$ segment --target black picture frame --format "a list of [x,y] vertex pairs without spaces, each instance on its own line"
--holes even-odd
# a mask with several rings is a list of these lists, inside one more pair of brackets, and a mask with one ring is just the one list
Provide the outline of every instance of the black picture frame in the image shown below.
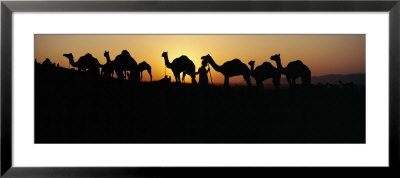
[[[323,174],[340,175],[342,171],[347,171],[347,174],[368,174],[372,172],[395,172],[399,167],[400,158],[399,151],[399,135],[400,131],[399,122],[399,113],[400,90],[399,86],[400,54],[399,46],[400,40],[400,0],[384,1],[371,0],[367,1],[324,1],[320,0],[306,1],[301,1],[1,1],[1,8],[1,175],[8,177],[95,177],[99,176],[108,177],[153,176],[180,175],[187,174],[197,176],[205,176],[219,174],[229,174],[242,175],[254,174],[267,175],[278,172],[280,176],[294,173],[307,174],[317,169],[327,171]],[[12,24],[13,12],[120,12],[122,11],[156,11],[160,12],[179,11],[183,12],[196,11],[248,11],[286,11],[309,12],[323,11],[364,12],[389,12],[389,120],[389,167],[345,168],[332,168],[288,167],[284,168],[272,167],[226,167],[222,168],[188,167],[175,167],[171,168],[163,167],[140,167],[98,168],[94,167],[86,168],[29,168],[13,167],[12,162],[12,31]]]

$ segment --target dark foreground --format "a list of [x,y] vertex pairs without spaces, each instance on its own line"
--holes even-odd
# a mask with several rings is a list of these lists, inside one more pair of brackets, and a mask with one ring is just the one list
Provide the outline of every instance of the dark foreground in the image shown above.
[[124,81],[97,79],[89,79],[77,72],[58,68],[49,70],[36,67],[35,72],[35,143],[365,143],[365,87],[338,87],[314,86],[307,88],[282,89],[278,91],[271,89],[259,90],[254,88],[234,87],[227,89],[220,87],[201,88],[184,85],[153,83],[134,84],[129,81]]

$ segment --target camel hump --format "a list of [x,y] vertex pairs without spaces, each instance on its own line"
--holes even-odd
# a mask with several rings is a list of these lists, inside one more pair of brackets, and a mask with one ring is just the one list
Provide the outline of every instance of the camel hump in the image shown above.
[[223,64],[232,65],[241,65],[241,64],[245,65],[241,60],[237,59],[233,59],[233,60],[228,61]]
[[117,55],[117,57],[122,58],[133,59],[129,52],[126,50],[124,50],[120,53],[122,54]]
[[151,67],[147,62],[143,61],[137,65],[143,68],[151,68]]
[[84,57],[89,58],[95,58],[89,53],[88,53],[84,55]]
[[185,60],[191,60],[185,55],[183,55],[178,58],[176,59]]
[[95,58],[92,54],[88,53],[87,55],[86,53],[86,57],[93,60],[97,60],[97,58]]
[[126,50],[124,50],[120,53],[123,55],[129,55],[130,57],[130,53]]
[[288,66],[300,66],[304,65],[302,61],[300,60],[295,60],[297,61],[293,61],[288,64]]
[[79,59],[87,60],[91,60],[96,59],[97,61],[97,59],[93,57],[90,53],[88,53],[86,54]]
[[273,65],[269,62],[265,62],[261,64],[263,65],[261,66],[268,67],[273,67]]
[[235,58],[235,59],[232,60],[232,62],[238,62],[242,63],[240,59]]
[[183,63],[192,64],[193,63],[187,56],[183,55],[175,59],[172,63],[178,62],[176,63]]
[[304,63],[300,60],[297,60],[293,62],[297,63],[302,64]]
[[81,58],[84,62],[93,64],[94,65],[100,65],[100,64],[97,59],[98,58],[92,57],[94,56],[89,53],[87,53],[87,54],[81,57],[80,60]]
[[130,54],[127,50],[123,50],[119,56],[125,58],[132,58]]
[[230,61],[227,61],[230,63],[235,65],[242,64],[246,65],[239,59],[236,58]]

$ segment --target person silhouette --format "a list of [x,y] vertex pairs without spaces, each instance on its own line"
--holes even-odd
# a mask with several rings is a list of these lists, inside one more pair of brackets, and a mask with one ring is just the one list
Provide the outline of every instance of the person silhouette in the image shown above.
[[195,73],[196,75],[199,74],[199,85],[202,86],[208,86],[208,76],[207,74],[210,70],[210,68],[206,69],[207,63],[207,61],[206,60],[202,60],[202,66],[197,70],[199,71]]

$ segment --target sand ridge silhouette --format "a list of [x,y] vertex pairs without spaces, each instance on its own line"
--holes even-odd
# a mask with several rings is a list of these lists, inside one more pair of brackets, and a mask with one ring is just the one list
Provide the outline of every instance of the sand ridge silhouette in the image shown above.
[[[53,63],[49,59],[41,64],[35,60],[35,143],[365,143],[365,87],[349,83],[306,85],[293,85],[289,88],[281,87],[277,90],[268,88],[264,89],[241,86],[226,87],[229,82],[224,86],[210,85],[206,87],[190,84],[172,83],[170,76],[150,82],[139,82],[140,78],[138,67],[119,68],[119,76],[112,78],[110,73],[105,76],[104,66],[112,60],[107,60],[98,76],[93,76],[89,69],[81,70],[67,69]],[[235,73],[229,68],[224,70],[223,66],[213,65],[211,60],[205,58],[204,67],[210,62],[212,67],[227,76],[239,75],[255,77],[254,63],[250,65],[252,69],[244,68]],[[179,72],[189,72],[188,68]],[[278,76],[279,72],[271,76]]]

